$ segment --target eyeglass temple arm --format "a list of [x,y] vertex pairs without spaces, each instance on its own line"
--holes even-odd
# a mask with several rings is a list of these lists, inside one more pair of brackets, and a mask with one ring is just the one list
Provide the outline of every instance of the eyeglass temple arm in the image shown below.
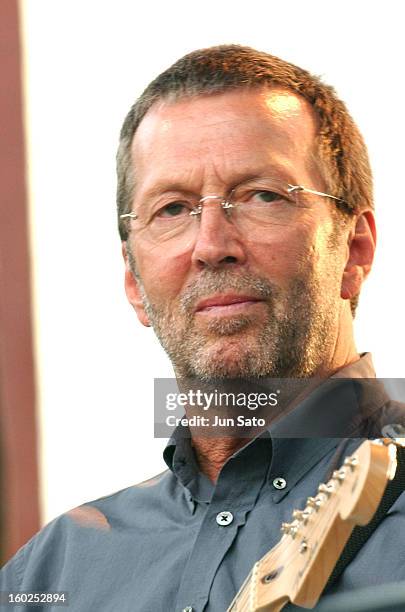
[[295,191],[302,191],[310,193],[316,195],[330,198],[340,202],[344,202],[345,201],[341,198],[322,192],[321,192],[307,188],[304,187],[300,185],[290,185],[288,189],[288,193],[293,193]]
[[132,212],[132,213],[121,214],[120,217],[120,219],[130,218],[135,219],[139,218],[137,214]]

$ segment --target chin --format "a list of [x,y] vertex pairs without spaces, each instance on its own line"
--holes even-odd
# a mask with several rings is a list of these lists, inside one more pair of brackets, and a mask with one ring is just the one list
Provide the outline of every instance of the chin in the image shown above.
[[257,335],[259,330],[263,325],[263,321],[260,321],[255,318],[244,316],[232,316],[228,317],[223,317],[213,318],[205,327],[200,329],[199,332],[202,338],[205,337],[208,342],[220,341],[222,337],[227,337],[227,343],[232,342],[232,338],[235,338],[235,342],[246,341],[250,336],[253,340]]
[[[246,337],[238,338],[233,340],[227,337],[226,341],[219,340],[209,348],[203,349],[190,364],[195,376],[206,379],[211,378],[240,378],[262,376],[263,361],[263,357],[258,347],[251,346],[251,344]],[[268,355],[266,361],[268,361]]]

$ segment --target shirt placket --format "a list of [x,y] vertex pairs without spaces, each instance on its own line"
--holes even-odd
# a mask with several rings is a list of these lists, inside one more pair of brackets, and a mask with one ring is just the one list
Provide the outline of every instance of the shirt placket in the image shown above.
[[175,608],[175,612],[202,612],[207,605],[212,584],[219,567],[237,535],[239,529],[243,527],[248,512],[253,508],[262,486],[265,481],[270,461],[271,447],[271,440],[256,440],[230,458],[221,471],[211,499],[201,524],[182,577]]

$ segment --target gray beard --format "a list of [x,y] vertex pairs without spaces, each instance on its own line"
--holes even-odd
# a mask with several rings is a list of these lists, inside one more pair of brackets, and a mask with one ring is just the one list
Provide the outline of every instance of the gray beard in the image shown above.
[[[151,304],[146,295],[138,274],[137,279],[142,292],[144,308],[159,340],[171,360],[178,378],[198,378],[202,380],[229,378],[267,377],[272,378],[300,378],[313,376],[320,366],[328,362],[333,348],[338,310],[336,289],[331,278],[321,280],[305,274],[291,281],[288,291],[283,293],[281,289],[266,279],[253,276],[246,272],[242,274],[228,269],[214,270],[205,269],[195,282],[189,285],[179,299],[179,307],[173,312],[163,304]],[[201,329],[194,311],[196,303],[203,297],[224,292],[224,290],[253,295],[264,301],[267,311],[266,321],[259,322],[256,315],[244,315],[213,318]],[[224,337],[228,338],[229,344],[224,344]]]

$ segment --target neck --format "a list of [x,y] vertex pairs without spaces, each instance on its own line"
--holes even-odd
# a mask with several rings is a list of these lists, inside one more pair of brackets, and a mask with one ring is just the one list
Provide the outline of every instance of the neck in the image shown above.
[[[224,436],[219,437],[215,436],[211,437],[201,436],[191,430],[193,447],[200,470],[215,484],[223,466],[232,455],[239,449],[246,445],[253,436],[257,435],[257,429],[252,432],[250,437],[239,438],[234,435]],[[345,367],[361,359],[356,351],[348,351],[344,362],[339,365],[332,363],[330,367],[326,367],[317,373],[316,378],[310,379],[304,391],[295,398],[287,412],[291,410],[307,396],[324,380]]]
[[248,438],[225,437],[221,438],[216,437],[212,438],[197,436],[192,438],[192,443],[200,469],[213,483],[216,483],[220,472],[223,466],[229,458],[232,455],[240,448],[244,446],[249,442]]

